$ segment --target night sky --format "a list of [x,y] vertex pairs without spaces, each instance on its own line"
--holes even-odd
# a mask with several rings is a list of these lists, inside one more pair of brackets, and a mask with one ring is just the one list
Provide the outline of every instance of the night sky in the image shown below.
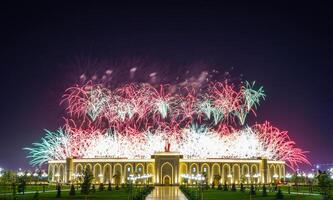
[[[194,75],[202,70],[216,69],[221,72],[230,72],[233,76],[256,82],[265,88],[267,99],[259,106],[257,118],[252,117],[251,122],[268,120],[281,129],[288,130],[291,138],[296,141],[299,147],[310,152],[308,157],[312,163],[333,163],[333,140],[332,127],[333,99],[331,71],[333,60],[332,18],[330,6],[323,4],[262,4],[231,4],[170,2],[161,4],[144,3],[104,4],[62,4],[58,1],[50,1],[46,4],[14,4],[1,2],[0,7],[0,61],[1,77],[0,166],[13,169],[29,167],[26,153],[21,149],[39,140],[43,135],[43,128],[54,130],[63,124],[63,107],[59,106],[62,94],[66,88],[76,83],[82,73],[95,73],[112,67],[108,60],[134,57],[154,60],[160,63],[175,63],[167,65],[155,65],[149,68],[138,69],[140,76],[146,76],[152,72],[157,72],[159,76],[173,76],[188,70]],[[118,67],[116,70],[126,73],[128,69]],[[194,66],[188,63],[199,63]]]

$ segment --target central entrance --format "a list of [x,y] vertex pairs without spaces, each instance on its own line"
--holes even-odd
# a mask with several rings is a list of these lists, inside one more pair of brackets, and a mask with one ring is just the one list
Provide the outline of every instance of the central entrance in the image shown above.
[[179,165],[179,161],[182,157],[183,156],[176,152],[155,152],[155,154],[151,157],[155,159],[155,171],[156,171],[155,175],[156,185],[177,185],[179,184],[178,179],[179,172],[178,171]]
[[167,185],[169,185],[173,183],[173,182],[172,178],[174,173],[174,169],[171,163],[170,162],[166,162],[162,164],[161,169],[162,184]]
[[170,185],[170,180],[171,180],[170,176],[167,175],[163,177],[163,184],[166,185]]

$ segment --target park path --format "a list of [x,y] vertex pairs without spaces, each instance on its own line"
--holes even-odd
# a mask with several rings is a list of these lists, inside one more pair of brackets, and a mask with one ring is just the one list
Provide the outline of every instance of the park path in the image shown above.
[[146,198],[146,200],[187,200],[187,199],[183,193],[180,190],[178,186],[155,186],[155,188]]

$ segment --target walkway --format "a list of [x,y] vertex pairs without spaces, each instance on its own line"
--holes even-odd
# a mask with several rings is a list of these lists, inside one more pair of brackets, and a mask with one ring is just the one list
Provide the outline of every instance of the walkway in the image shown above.
[[155,186],[155,188],[152,192],[152,193],[147,196],[146,199],[147,200],[185,200],[187,199],[184,194],[180,191],[178,186]]

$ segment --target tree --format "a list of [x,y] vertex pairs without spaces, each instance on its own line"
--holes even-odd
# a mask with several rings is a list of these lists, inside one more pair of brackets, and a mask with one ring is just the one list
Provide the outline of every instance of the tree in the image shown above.
[[234,182],[232,185],[231,191],[235,191],[234,192],[236,191],[236,186]]
[[71,196],[75,196],[75,192],[76,193],[74,185],[72,183],[69,194]]
[[228,187],[226,182],[225,182],[223,187],[223,191],[228,191]]
[[265,185],[264,183],[262,190],[262,196],[265,197],[267,196],[267,190]]
[[11,183],[16,182],[16,173],[12,171],[8,170],[5,170],[2,175],[0,179],[0,183],[3,184],[13,184]]
[[121,177],[119,173],[120,172],[116,172],[116,173],[113,177],[115,180],[116,187],[117,185],[119,187]]
[[221,176],[219,175],[214,175],[214,185],[218,185],[221,179]]
[[96,191],[95,185],[93,183],[92,188],[92,192],[95,193]]
[[104,191],[104,185],[105,184],[101,183],[100,182],[98,190],[101,192]]
[[83,184],[82,182],[81,189],[81,193],[87,195],[89,194],[91,186],[91,183],[93,179],[93,176],[90,170],[88,169],[84,171]]
[[250,195],[256,195],[256,193],[253,185],[251,183],[250,190]]
[[240,191],[243,192],[245,191],[245,188],[242,182],[240,185]]
[[284,196],[280,188],[279,187],[277,194],[276,195],[276,199],[281,200],[285,197]]
[[39,198],[39,192],[37,191],[34,193],[33,200],[38,200]]
[[316,178],[318,179],[318,185],[320,188],[322,194],[325,200],[326,199],[330,199],[328,198],[332,197],[332,190],[331,192],[332,183],[328,174],[324,171],[319,170]]
[[111,182],[108,183],[108,188],[107,189],[108,191],[112,191],[112,189]]
[[59,183],[58,183],[56,188],[57,190],[56,198],[61,198],[61,187]]

